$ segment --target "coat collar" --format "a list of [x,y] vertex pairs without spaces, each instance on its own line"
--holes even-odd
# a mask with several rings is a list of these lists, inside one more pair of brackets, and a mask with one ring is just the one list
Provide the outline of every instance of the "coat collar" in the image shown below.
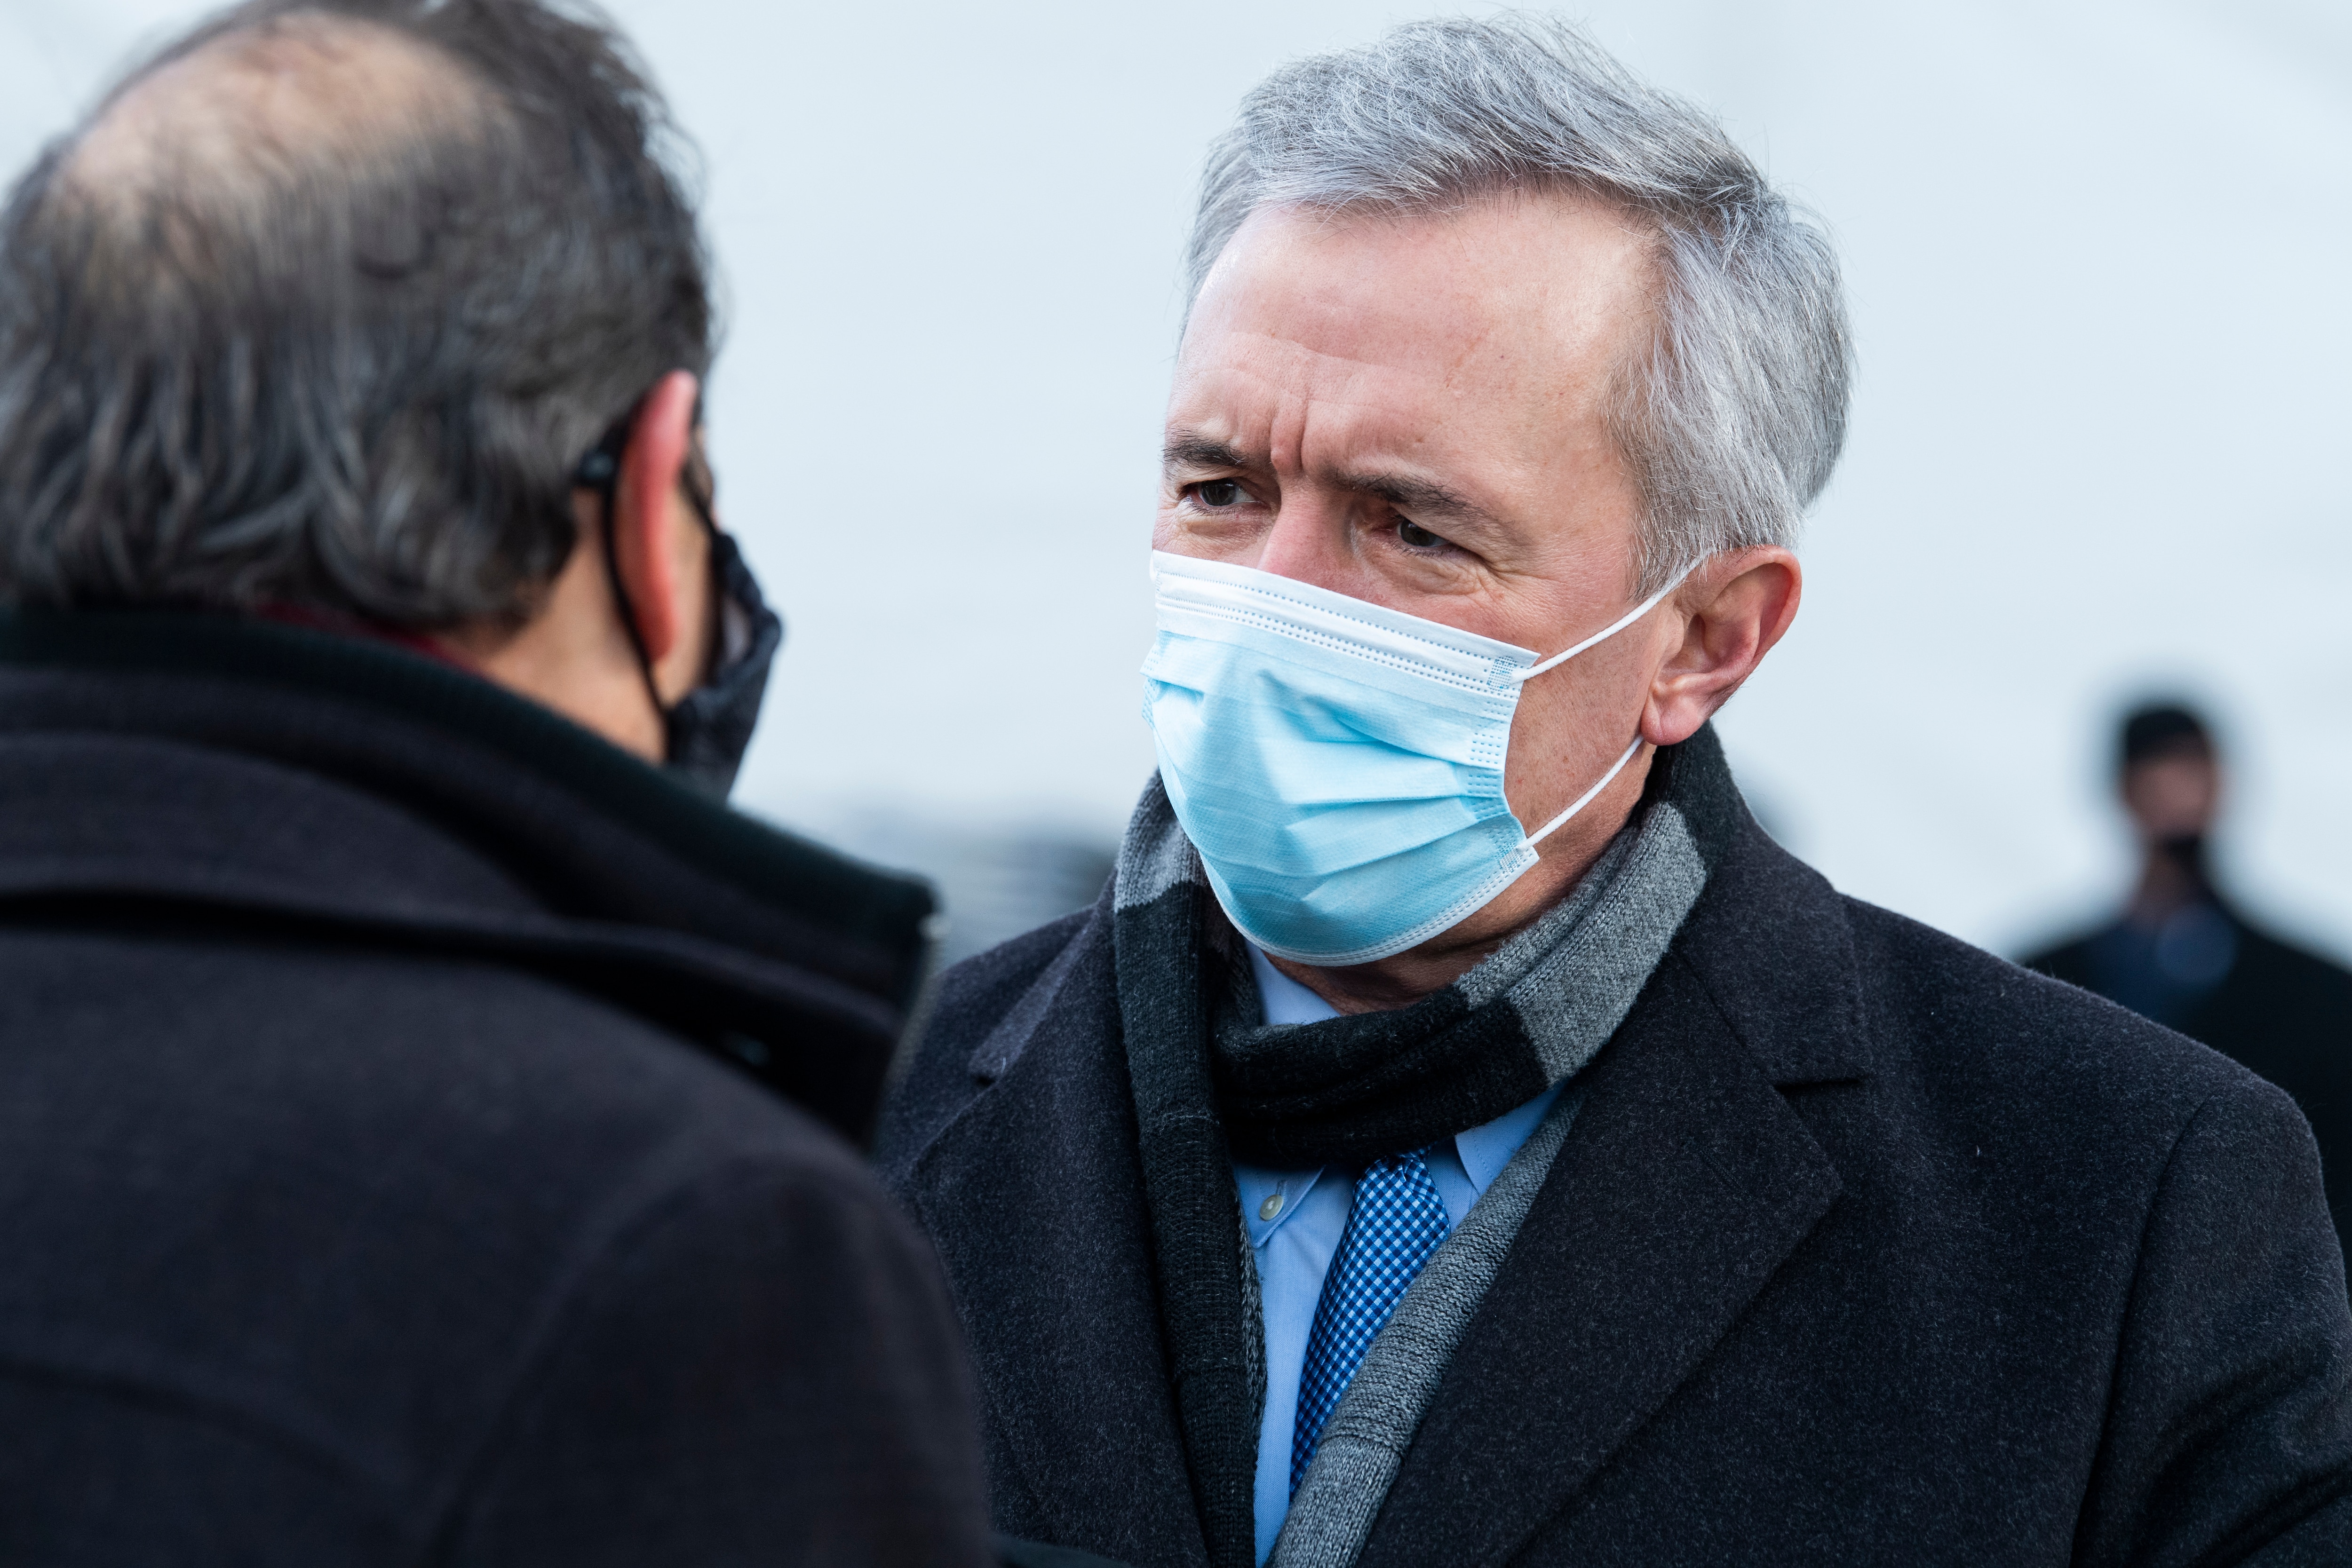
[[304,932],[488,955],[550,974],[709,1043],[855,1138],[869,1128],[889,1054],[925,969],[929,894],[919,883],[877,873],[732,812],[560,716],[486,681],[389,643],[296,627],[181,613],[19,612],[0,619],[0,904],[89,906],[197,909]]
[[910,1199],[939,1249],[961,1314],[986,1406],[1053,1540],[1137,1563],[1205,1565],[1207,1557],[1166,1375],[1132,1103],[1122,1062],[1108,893],[1091,918],[973,1051],[968,1065],[976,1080],[992,1083],[917,1157],[906,1180]]
[[1674,945],[1716,1004],[1716,1015],[1772,1084],[1782,1087],[1858,1081],[1870,1075],[1861,973],[1843,902],[1824,879],[1773,842],[1751,819],[1742,825]]
[[[1585,1104],[1509,1257],[1463,1341],[1360,1561],[1366,1565],[1502,1562],[1564,1505],[1685,1381],[1838,1198],[1840,1176],[1780,1090],[1867,1078],[1859,978],[1844,910],[1827,884],[1747,824],[1628,1018],[1586,1073]],[[989,1406],[1055,1539],[1147,1564],[1205,1561],[1166,1377],[1112,970],[1108,899],[969,1056],[973,1080],[992,1083],[915,1161],[909,1186],[960,1298]],[[1531,1345],[1553,1375],[1528,1378]]]
[[1843,1188],[1838,1172],[1780,1090],[1867,1078],[1858,978],[1844,911],[1826,883],[1749,827],[1722,866],[1628,1019],[1589,1071],[1583,1107],[1499,1274],[1463,1339],[1359,1561],[1366,1568],[1422,1563],[1499,1563],[1511,1558],[1688,1379],[1832,1207]]

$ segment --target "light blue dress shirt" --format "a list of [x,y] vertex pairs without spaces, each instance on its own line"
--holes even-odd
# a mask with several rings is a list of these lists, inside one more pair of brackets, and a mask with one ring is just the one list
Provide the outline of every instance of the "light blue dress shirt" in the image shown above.
[[[1255,1503],[1257,1562],[1265,1563],[1286,1515],[1294,1421],[1307,1342],[1322,1283],[1340,1241],[1352,1201],[1352,1177],[1343,1169],[1271,1170],[1234,1161],[1234,1180],[1256,1262],[1264,1319],[1266,1396],[1257,1449]],[[1428,1150],[1427,1166],[1446,1210],[1449,1228],[1459,1224],[1476,1199],[1536,1128],[1560,1092],[1556,1084],[1520,1107]],[[1254,945],[1248,951],[1268,1025],[1307,1023],[1339,1016],[1319,996],[1277,971]]]

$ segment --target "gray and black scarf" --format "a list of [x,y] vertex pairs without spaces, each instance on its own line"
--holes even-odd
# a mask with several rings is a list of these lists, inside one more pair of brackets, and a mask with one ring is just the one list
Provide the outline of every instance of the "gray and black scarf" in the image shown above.
[[1452,985],[1406,1008],[1301,1025],[1265,1027],[1242,942],[1215,904],[1195,854],[1156,779],[1140,802],[1123,842],[1114,888],[1117,980],[1173,1390],[1213,1568],[1252,1568],[1255,1448],[1265,1384],[1255,1279],[1234,1188],[1233,1158],[1279,1167],[1360,1166],[1378,1155],[1421,1148],[1496,1118],[1583,1069],[1624,1018],[1746,813],[1711,728],[1655,757],[1640,806],[1571,894]]

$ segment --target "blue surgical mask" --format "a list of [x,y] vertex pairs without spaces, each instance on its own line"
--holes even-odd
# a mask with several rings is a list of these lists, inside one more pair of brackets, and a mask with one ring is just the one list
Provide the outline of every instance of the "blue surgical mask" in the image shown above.
[[1531,836],[1514,817],[1503,793],[1509,729],[1522,684],[1622,631],[1656,606],[1686,572],[1606,629],[1548,660],[1534,652],[1253,569],[1154,552],[1158,637],[1142,670],[1162,784],[1225,913],[1244,936],[1272,955],[1319,967],[1383,959],[1441,934],[1491,901],[1538,862],[1535,845],[1582,810],[1641,749],[1638,735],[1598,782]]

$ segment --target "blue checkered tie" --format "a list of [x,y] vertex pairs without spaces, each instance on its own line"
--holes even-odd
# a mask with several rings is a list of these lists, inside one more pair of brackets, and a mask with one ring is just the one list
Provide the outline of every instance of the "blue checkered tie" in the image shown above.
[[1375,1159],[1358,1179],[1345,1231],[1324,1280],[1309,1336],[1298,1395],[1289,1484],[1294,1494],[1308,1468],[1322,1430],[1373,1340],[1390,1318],[1409,1286],[1447,1234],[1448,1217],[1423,1155],[1419,1151]]

